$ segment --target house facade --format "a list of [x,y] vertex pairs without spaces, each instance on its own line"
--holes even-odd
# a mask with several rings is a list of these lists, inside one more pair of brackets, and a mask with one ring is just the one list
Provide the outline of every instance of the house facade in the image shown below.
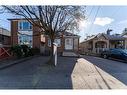
[[10,31],[7,30],[3,28],[0,28],[0,59],[10,56],[11,56],[10,53],[9,49],[11,44],[11,40],[10,42],[11,39],[11,36]]
[[100,33],[100,34],[90,37],[84,41],[80,43],[80,48],[82,53],[97,53],[98,54],[102,52],[103,50],[113,48],[120,48],[127,49],[127,38],[123,37],[126,35],[116,35],[118,34],[114,35],[110,35],[109,33],[105,34],[106,33]]
[[[33,48],[37,48],[40,49],[41,52],[44,52],[46,50],[50,50],[51,46],[51,42],[48,36],[45,36],[41,34],[41,30],[37,27],[33,25],[30,24],[27,20],[23,19],[9,19],[11,23],[11,43],[12,45],[21,44],[19,45],[23,44],[27,45]],[[56,36],[55,43],[59,44],[58,45],[58,52],[63,52],[65,50],[69,51],[73,51],[77,52],[78,51],[79,43],[79,36],[68,32],[64,32],[66,33],[63,33],[57,37]]]
[[[64,51],[72,51],[76,53],[78,53],[79,47],[79,40],[80,36],[74,34],[69,32],[65,32],[63,33],[61,33],[63,34],[58,36],[58,38],[57,36],[54,42],[58,44],[58,52],[62,53]],[[50,49],[51,47],[51,42],[49,38],[47,36],[45,42],[46,40],[45,44],[46,42],[46,49]]]
[[0,46],[2,46],[2,47],[6,45],[6,46],[9,45],[10,45],[11,41],[10,42],[11,36],[10,31],[7,30],[3,28],[0,28]]

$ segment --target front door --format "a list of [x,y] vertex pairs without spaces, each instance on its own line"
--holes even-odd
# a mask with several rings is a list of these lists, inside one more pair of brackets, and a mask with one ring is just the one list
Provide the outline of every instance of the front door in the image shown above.
[[73,50],[73,39],[71,38],[66,38],[65,41],[65,50]]

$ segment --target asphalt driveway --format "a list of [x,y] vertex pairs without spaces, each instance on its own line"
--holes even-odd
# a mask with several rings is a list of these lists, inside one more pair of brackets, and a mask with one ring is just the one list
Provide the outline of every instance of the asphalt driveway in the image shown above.
[[57,67],[53,67],[46,64],[45,63],[48,59],[48,57],[46,57],[40,56],[26,61],[12,66],[4,69],[0,70],[0,88],[3,89],[115,89],[126,88],[127,80],[127,76],[126,78],[127,72],[126,67],[127,69],[127,64],[110,60],[100,58],[96,57],[89,56],[85,56],[81,58],[63,57],[58,57],[58,63]]

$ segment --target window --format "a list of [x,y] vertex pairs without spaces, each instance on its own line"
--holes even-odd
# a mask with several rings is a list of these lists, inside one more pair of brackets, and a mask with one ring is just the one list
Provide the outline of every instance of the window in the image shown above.
[[20,45],[24,44],[29,46],[32,47],[32,36],[25,35],[19,34],[18,37],[18,42]]
[[32,24],[27,21],[20,21],[18,25],[20,31],[21,30],[32,30]]
[[[54,43],[57,43],[59,48],[61,45],[61,39],[58,39],[58,38],[54,40]],[[48,46],[51,47],[51,41],[52,40],[48,39]]]

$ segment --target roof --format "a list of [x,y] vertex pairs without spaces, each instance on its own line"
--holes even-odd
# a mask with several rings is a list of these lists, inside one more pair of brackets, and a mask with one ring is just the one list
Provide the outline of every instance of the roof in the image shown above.
[[87,41],[91,40],[97,37],[97,38],[101,36],[102,34],[106,39],[111,40],[125,40],[125,37],[124,37],[120,35],[109,35],[104,33],[100,33],[94,36],[89,37],[89,38],[82,42],[80,43],[83,43]]
[[105,39],[112,40],[124,40],[125,38],[123,36],[119,35],[112,35],[104,34],[103,32],[102,36],[103,35],[107,38]]
[[5,29],[0,27],[0,34],[3,35],[7,36],[11,36],[10,30],[9,32],[7,29]]

